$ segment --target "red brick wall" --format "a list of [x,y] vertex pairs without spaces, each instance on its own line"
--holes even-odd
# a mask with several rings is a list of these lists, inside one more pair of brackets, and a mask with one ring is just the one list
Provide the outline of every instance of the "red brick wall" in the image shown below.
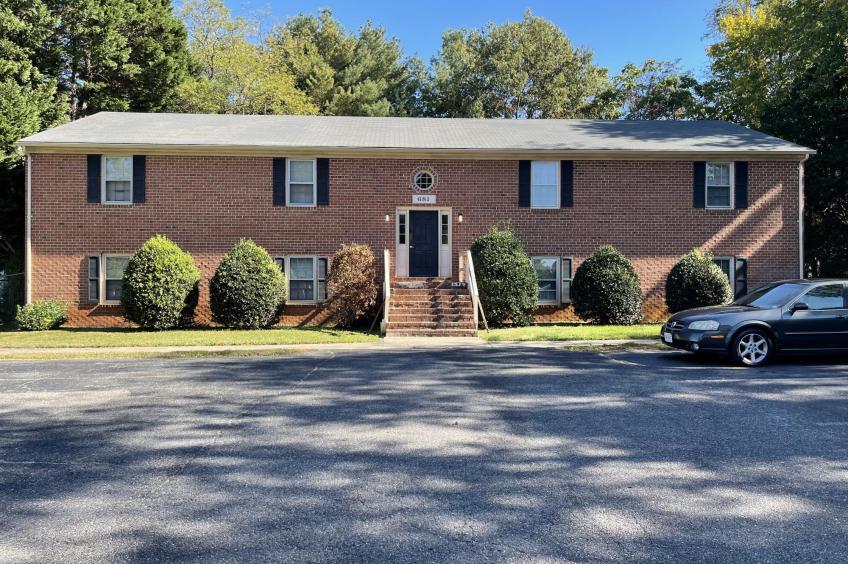
[[[332,159],[330,166],[330,207],[294,208],[272,206],[270,157],[147,156],[146,203],[127,206],[106,206],[86,203],[86,155],[33,154],[32,177],[33,225],[33,298],[59,298],[72,302],[71,323],[78,325],[111,325],[121,323],[118,308],[85,304],[87,254],[130,253],[152,234],[163,233],[193,254],[204,276],[199,319],[208,320],[206,282],[223,254],[241,237],[250,237],[273,255],[304,254],[332,255],[341,243],[356,242],[370,244],[380,258],[384,247],[394,252],[395,208],[411,205],[410,175],[423,165],[437,172],[437,207],[452,207],[454,273],[457,253],[466,250],[474,238],[496,224],[511,226],[521,236],[530,255],[574,256],[576,265],[601,244],[611,243],[632,259],[641,278],[646,297],[645,315],[653,319],[664,315],[663,288],[666,275],[681,254],[696,246],[720,255],[748,257],[749,288],[775,279],[798,276],[798,162],[751,161],[749,172],[749,208],[744,210],[708,210],[692,208],[692,163],[688,161],[576,161],[574,165],[574,208],[553,210],[535,210],[517,207],[517,161],[364,159]],[[289,307],[284,322],[321,322],[322,314],[309,307]],[[541,308],[538,318],[541,322],[567,318],[568,309]],[[455,219],[460,212],[465,220],[460,224]]]

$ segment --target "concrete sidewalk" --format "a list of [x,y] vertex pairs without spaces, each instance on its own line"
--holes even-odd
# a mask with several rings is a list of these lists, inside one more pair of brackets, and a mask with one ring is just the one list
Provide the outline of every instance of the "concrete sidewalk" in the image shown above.
[[212,353],[241,352],[290,352],[313,351],[349,351],[460,348],[491,348],[514,347],[555,348],[610,346],[647,346],[659,344],[659,340],[639,339],[548,341],[498,341],[490,342],[476,337],[388,337],[375,342],[322,344],[238,345],[217,345],[163,346],[159,347],[145,346],[105,347],[38,347],[0,348],[0,355],[54,355],[107,354],[112,355],[129,354]]

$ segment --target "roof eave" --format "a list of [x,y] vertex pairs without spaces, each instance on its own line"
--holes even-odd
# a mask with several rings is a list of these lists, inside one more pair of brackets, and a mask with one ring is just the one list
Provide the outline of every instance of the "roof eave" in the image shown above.
[[487,149],[368,147],[330,146],[304,146],[185,144],[72,143],[28,141],[24,139],[15,144],[27,153],[104,153],[185,154],[233,156],[269,156],[292,155],[296,156],[315,155],[330,157],[386,158],[445,158],[454,159],[473,158],[494,160],[499,159],[516,159],[538,157],[594,160],[603,159],[672,160],[691,159],[714,159],[801,160],[817,152],[808,148],[766,149],[676,150],[565,149],[553,148],[525,149],[521,148]]

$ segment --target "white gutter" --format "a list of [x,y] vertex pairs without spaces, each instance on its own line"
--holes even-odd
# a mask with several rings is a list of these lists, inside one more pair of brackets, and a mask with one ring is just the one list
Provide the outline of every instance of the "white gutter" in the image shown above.
[[26,154],[26,180],[25,231],[25,304],[30,304],[32,300],[32,221],[31,217],[32,211],[32,194],[31,185],[32,163],[32,155]]
[[799,216],[798,220],[799,224],[799,268],[800,278],[804,279],[804,209],[805,205],[804,184],[804,168],[805,162],[809,159],[810,155],[806,155],[799,165]]

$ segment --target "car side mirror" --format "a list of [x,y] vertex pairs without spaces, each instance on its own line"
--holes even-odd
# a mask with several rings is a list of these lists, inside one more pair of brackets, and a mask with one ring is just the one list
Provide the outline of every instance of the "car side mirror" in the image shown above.
[[791,310],[793,313],[797,311],[804,311],[809,310],[809,305],[803,302],[797,302],[792,306]]

